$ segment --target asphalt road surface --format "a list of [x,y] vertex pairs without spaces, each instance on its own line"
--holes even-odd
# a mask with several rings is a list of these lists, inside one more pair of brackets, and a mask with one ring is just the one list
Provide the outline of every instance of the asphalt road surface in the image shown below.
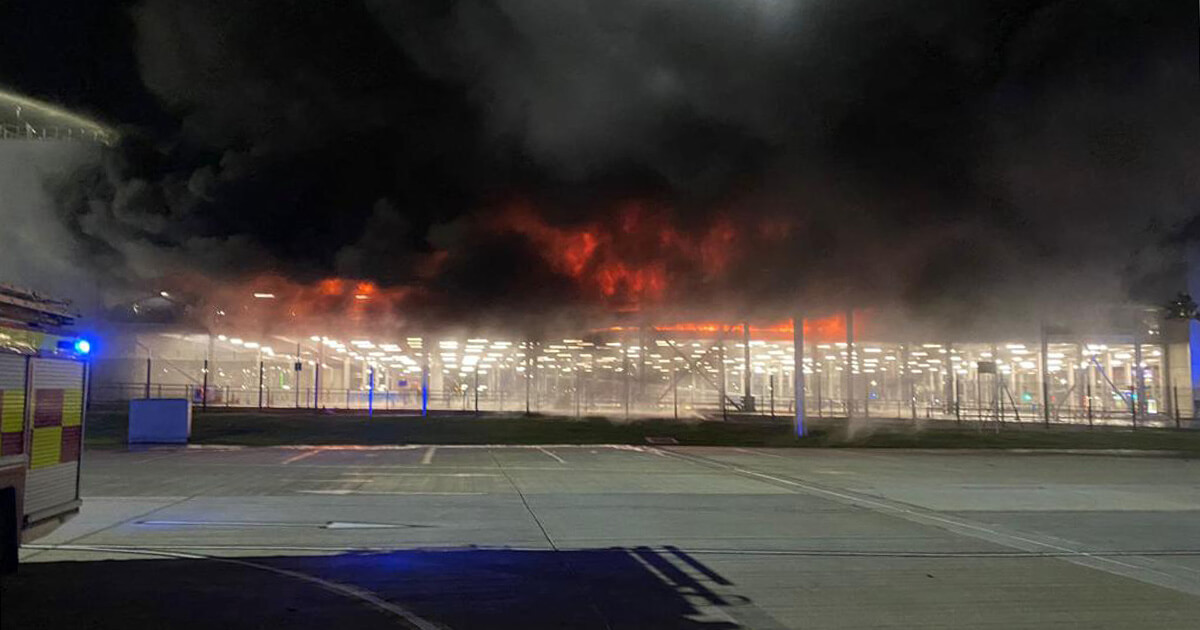
[[409,448],[206,448],[86,453],[83,483],[86,503],[80,516],[23,552],[21,573],[3,582],[2,628],[398,628],[1048,628],[1196,628],[1200,617],[1200,460],[1160,457],[796,449],[422,446]]

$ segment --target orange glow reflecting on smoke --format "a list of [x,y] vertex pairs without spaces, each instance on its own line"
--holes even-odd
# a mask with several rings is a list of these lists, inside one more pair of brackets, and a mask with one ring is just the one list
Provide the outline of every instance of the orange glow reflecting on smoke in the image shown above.
[[706,228],[694,234],[681,231],[671,224],[668,212],[633,200],[621,205],[606,220],[594,220],[586,224],[566,226],[551,225],[526,204],[513,204],[497,215],[487,226],[498,232],[521,234],[530,240],[553,270],[574,280],[587,295],[617,310],[629,311],[660,304],[668,299],[675,273],[691,274],[706,281],[718,277],[727,270],[734,256],[737,233],[729,220],[718,217]]
[[[655,331],[660,332],[695,336],[714,337],[718,336],[733,337],[740,336],[743,332],[743,323],[725,323],[713,321],[702,322],[681,322],[651,326]],[[846,322],[844,314],[819,318],[805,318],[804,323],[804,335],[806,341],[829,342],[844,341],[846,334]],[[791,319],[767,325],[750,325],[750,335],[753,340],[789,341],[793,339],[794,328]],[[864,318],[861,312],[855,311],[856,336],[864,334]],[[610,332],[637,331],[638,327],[614,326],[603,330]]]
[[341,279],[332,278],[322,280],[317,283],[317,292],[324,296],[336,296],[341,295],[345,292],[344,283]]

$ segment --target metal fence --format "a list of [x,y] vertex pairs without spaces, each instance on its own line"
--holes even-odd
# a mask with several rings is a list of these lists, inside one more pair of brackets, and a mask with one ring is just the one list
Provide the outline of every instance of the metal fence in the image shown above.
[[[101,404],[147,397],[187,397],[200,407],[343,409],[401,412],[536,412],[569,416],[787,417],[794,414],[794,347],[784,339],[741,342],[727,338],[606,338],[536,343],[489,340],[404,340],[380,345],[363,341],[339,344],[321,337],[291,345],[286,354],[248,340],[176,335],[169,345],[142,338],[135,347],[154,356],[96,358],[91,400]],[[1047,423],[1191,427],[1194,423],[1189,367],[1164,344],[1110,343],[1034,343],[808,343],[803,352],[806,415],[1009,424]]]

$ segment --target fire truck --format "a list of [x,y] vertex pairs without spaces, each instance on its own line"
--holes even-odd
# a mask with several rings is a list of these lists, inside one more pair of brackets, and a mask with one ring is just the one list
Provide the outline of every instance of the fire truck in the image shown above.
[[76,320],[68,304],[0,283],[0,534],[0,572],[10,572],[16,569],[18,545],[44,535],[77,513],[80,506],[79,475],[87,395],[88,357],[92,347],[89,340],[73,332]]

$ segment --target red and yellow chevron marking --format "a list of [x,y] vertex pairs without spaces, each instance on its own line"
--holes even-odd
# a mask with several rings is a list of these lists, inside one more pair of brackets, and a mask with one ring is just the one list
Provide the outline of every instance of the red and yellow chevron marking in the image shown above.
[[25,392],[21,390],[0,390],[0,456],[17,455],[24,453],[24,434]]
[[35,389],[32,409],[33,425],[30,453],[30,468],[34,469],[77,460],[79,456],[82,433],[82,391],[77,389],[50,389]]

